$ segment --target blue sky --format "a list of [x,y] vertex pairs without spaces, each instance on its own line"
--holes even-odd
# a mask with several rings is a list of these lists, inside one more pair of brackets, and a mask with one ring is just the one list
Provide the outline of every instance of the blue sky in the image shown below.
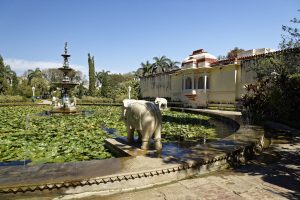
[[267,47],[276,49],[281,39],[281,25],[293,25],[288,21],[294,17],[299,17],[300,1],[296,0],[173,0],[42,0],[0,0],[0,18],[1,22],[0,31],[0,53],[8,64],[20,75],[29,68],[42,67],[58,67],[63,63],[60,55],[63,51],[65,41],[69,42],[69,52],[72,56],[70,62],[74,68],[87,72],[87,55],[89,51],[95,58],[96,71],[105,70],[123,73],[136,70],[142,62],[147,60],[152,61],[152,57],[165,55],[173,60],[181,61],[194,50],[202,48],[216,56],[225,54],[236,46],[245,49],[249,49]]

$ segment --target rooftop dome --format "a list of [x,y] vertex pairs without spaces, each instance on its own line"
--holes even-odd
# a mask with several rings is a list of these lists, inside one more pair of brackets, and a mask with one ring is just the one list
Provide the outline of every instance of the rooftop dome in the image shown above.
[[[189,56],[182,61],[182,66],[183,68],[196,67],[207,67],[209,63],[213,62],[217,60],[217,58],[211,54],[210,54],[206,52],[202,49],[197,50],[193,51],[192,55]],[[198,66],[195,66],[196,65]]]

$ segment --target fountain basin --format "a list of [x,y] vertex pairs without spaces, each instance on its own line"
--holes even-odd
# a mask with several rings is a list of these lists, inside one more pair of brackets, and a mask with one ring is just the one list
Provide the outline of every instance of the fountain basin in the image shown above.
[[[6,174],[5,179],[0,179],[0,197],[12,197],[16,199],[24,197],[24,193],[17,193],[22,191],[29,196],[40,195],[49,195],[53,197],[63,196],[70,199],[84,196],[109,194],[151,187],[190,177],[196,175],[203,174],[222,169],[242,163],[253,156],[261,150],[267,147],[270,142],[265,136],[264,131],[261,127],[253,126],[246,126],[239,124],[240,128],[233,134],[223,139],[205,144],[196,144],[187,149],[185,145],[177,144],[173,144],[166,148],[161,157],[152,156],[157,153],[151,150],[147,152],[141,150],[134,146],[126,144],[126,140],[118,139],[108,139],[107,143],[115,142],[112,146],[118,146],[118,148],[130,156],[103,160],[84,161],[72,163],[54,164],[48,164],[23,168],[17,166],[13,166],[2,168],[1,172]],[[178,150],[177,145],[184,150],[177,154],[173,152]],[[229,121],[238,116],[229,117]]]

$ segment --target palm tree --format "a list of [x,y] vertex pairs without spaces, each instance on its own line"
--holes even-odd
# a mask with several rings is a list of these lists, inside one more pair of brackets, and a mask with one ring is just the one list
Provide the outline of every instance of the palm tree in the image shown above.
[[34,69],[36,70],[29,69],[27,72],[28,85],[30,85],[33,78],[42,78],[42,71],[38,68]]
[[143,77],[143,69],[142,68],[138,68],[137,71],[134,71],[134,78],[137,79],[139,79],[142,75]]
[[159,71],[163,72],[167,71],[167,68],[168,64],[171,60],[165,56],[160,56],[162,57],[154,57],[153,60],[155,61],[154,64],[155,67],[153,68],[154,70],[153,69],[152,74],[154,73],[161,72]]
[[146,63],[141,62],[143,63],[141,63],[141,68],[137,69],[141,71],[142,76],[145,76],[151,74],[151,72],[153,69],[153,64],[151,64],[147,59]]
[[167,71],[171,71],[175,69],[178,69],[179,68],[178,64],[179,66],[180,62],[169,60],[167,64]]
[[110,72],[111,71],[107,71],[103,70],[99,72],[96,72],[96,77],[98,81],[102,84],[105,80],[109,74]]

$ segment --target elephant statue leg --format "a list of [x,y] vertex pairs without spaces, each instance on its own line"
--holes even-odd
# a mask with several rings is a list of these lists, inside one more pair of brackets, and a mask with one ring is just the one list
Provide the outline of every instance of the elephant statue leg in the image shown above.
[[130,129],[128,126],[127,131],[128,136],[127,134],[128,142],[128,143],[132,143],[134,139],[134,129]]
[[159,139],[154,139],[155,143],[155,149],[158,151],[162,150],[162,145],[160,137]]
[[138,132],[138,142],[141,143],[142,141],[142,135],[140,130],[136,131]]
[[142,133],[142,142],[141,149],[145,150],[149,149],[149,142],[150,138],[148,134],[146,133]]
[[158,151],[162,150],[161,135],[161,126],[158,126],[154,133],[154,139],[155,145],[155,149]]

